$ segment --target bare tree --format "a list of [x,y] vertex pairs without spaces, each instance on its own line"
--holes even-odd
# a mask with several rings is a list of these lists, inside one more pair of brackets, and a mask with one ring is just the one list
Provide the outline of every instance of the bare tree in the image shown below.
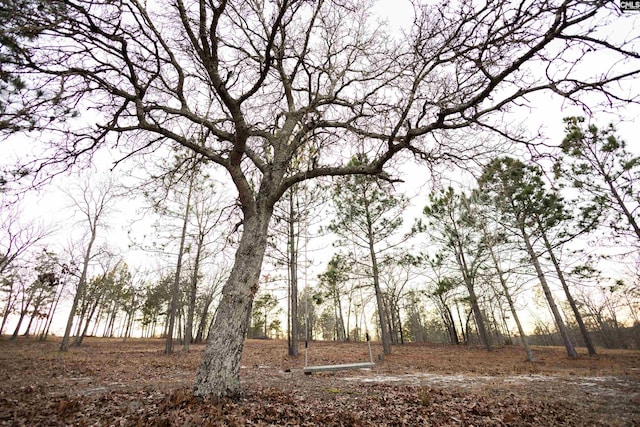
[[83,240],[83,248],[82,263],[79,275],[78,282],[60,348],[61,351],[67,351],[68,349],[71,331],[79,302],[85,291],[89,272],[90,262],[96,256],[95,245],[99,229],[105,225],[106,217],[112,208],[112,203],[115,197],[112,183],[108,181],[101,185],[91,186],[87,180],[79,188],[81,194],[77,195],[69,194],[73,204],[81,218],[81,222],[86,228],[86,233]]
[[[54,174],[65,170],[112,139],[106,137],[115,132],[124,158],[166,147],[184,146],[225,170],[237,193],[242,216],[242,235],[195,383],[195,395],[229,395],[240,391],[239,372],[243,342],[259,280],[273,206],[294,183],[326,175],[368,174],[384,176],[383,167],[399,153],[406,150],[429,162],[472,160],[481,146],[459,145],[451,133],[464,128],[488,129],[510,136],[509,126],[491,118],[539,91],[550,91],[579,102],[582,91],[607,94],[612,101],[626,101],[611,89],[638,74],[638,56],[629,39],[613,44],[597,37],[615,9],[611,1],[533,1],[525,6],[505,0],[479,4],[470,0],[430,6],[416,3],[413,25],[394,40],[370,14],[369,2],[358,0],[337,1],[178,0],[148,7],[137,0],[60,0],[60,11],[40,18],[45,29],[26,65],[31,73],[54,105],[81,105],[97,109],[101,121],[94,131],[46,122],[47,159],[21,167],[28,172]],[[592,65],[599,54],[608,54],[606,64],[621,64],[581,78],[581,64]],[[292,167],[292,159],[303,149],[315,151],[317,160],[301,169]],[[370,153],[370,163],[351,166],[347,161],[357,153]]]
[[33,223],[25,223],[21,220],[22,214],[18,205],[14,204],[4,207],[0,217],[0,281],[2,285],[0,292],[5,293],[5,304],[2,314],[2,322],[0,326],[0,335],[4,329],[9,316],[15,307],[23,279],[20,277],[18,263],[24,265],[30,252],[51,233],[51,229],[47,230],[44,226]]
[[13,205],[3,210],[0,219],[0,278],[4,275],[14,262],[22,256],[35,245],[51,234],[51,229],[47,230],[44,226],[34,223],[24,223],[21,221],[22,213],[17,205]]

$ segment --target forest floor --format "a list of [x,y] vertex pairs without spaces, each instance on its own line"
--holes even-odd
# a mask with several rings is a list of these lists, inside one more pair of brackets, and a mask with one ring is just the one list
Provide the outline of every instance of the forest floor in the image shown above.
[[[246,342],[241,371],[244,394],[234,399],[203,400],[194,398],[191,391],[204,346],[191,346],[191,351],[185,353],[179,346],[173,355],[165,357],[163,340],[127,340],[86,338],[82,347],[58,353],[59,339],[52,338],[44,342],[21,338],[13,343],[3,336],[0,340],[0,425],[5,426],[164,426],[265,426],[269,425],[322,426],[449,426],[640,426],[640,351],[598,350],[598,354],[590,357],[582,350],[578,359],[569,359],[561,347],[534,347],[536,362],[527,362],[523,348],[515,346],[501,347],[490,353],[479,347],[424,344],[397,346],[372,369],[304,374],[304,342],[298,358],[288,356],[286,341],[250,340]],[[368,361],[366,343],[312,342],[309,347],[309,365]],[[374,355],[381,353],[381,347],[373,344]]]

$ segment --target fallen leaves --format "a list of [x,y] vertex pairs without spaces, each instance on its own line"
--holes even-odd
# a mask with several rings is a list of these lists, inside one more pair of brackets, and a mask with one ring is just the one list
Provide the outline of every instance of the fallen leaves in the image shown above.
[[[63,355],[54,350],[56,343],[43,344],[25,340],[14,343],[0,340],[0,425],[58,426],[79,425],[156,426],[373,426],[454,425],[477,426],[520,426],[637,425],[640,421],[640,410],[637,405],[640,394],[637,368],[640,352],[602,354],[596,359],[568,360],[559,349],[538,349],[541,364],[527,364],[517,349],[505,348],[491,354],[475,348],[420,345],[398,347],[372,370],[323,373],[306,376],[301,371],[302,360],[286,356],[286,343],[270,341],[247,342],[243,361],[242,378],[245,393],[234,399],[202,399],[194,397],[191,390],[202,349],[167,357],[162,354],[162,340],[131,340],[124,344],[115,340],[86,339],[86,346]],[[314,358],[319,361],[349,362],[360,349],[357,343],[346,344],[314,343]],[[531,381],[512,381],[517,376]]]

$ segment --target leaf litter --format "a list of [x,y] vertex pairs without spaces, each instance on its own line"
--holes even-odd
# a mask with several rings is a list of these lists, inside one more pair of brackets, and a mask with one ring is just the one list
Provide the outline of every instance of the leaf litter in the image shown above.
[[[640,426],[640,351],[599,350],[599,355],[568,359],[560,347],[536,347],[536,362],[526,362],[522,349],[514,346],[503,347],[489,353],[479,347],[414,344],[394,347],[392,354],[378,360],[374,369],[303,374],[304,356],[288,357],[286,341],[250,340],[246,342],[241,371],[244,393],[236,398],[196,399],[191,390],[204,346],[191,346],[191,351],[165,356],[163,340],[127,340],[88,338],[83,346],[62,354],[57,351],[59,342],[21,339],[15,342],[0,339],[0,426],[278,426],[411,426],[415,425],[448,426]],[[318,365],[346,363],[363,360],[367,355],[360,343],[313,342],[309,351],[310,362]]]

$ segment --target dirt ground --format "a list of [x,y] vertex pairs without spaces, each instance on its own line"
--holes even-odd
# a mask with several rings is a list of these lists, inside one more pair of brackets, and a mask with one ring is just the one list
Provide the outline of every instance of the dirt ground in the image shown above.
[[[381,347],[372,345],[377,366],[368,370],[350,370],[304,375],[304,342],[297,358],[288,356],[285,341],[251,340],[246,342],[241,371],[244,394],[234,399],[199,400],[192,396],[191,389],[204,346],[192,346],[189,352],[178,351],[172,356],[163,356],[163,340],[122,340],[87,338],[81,348],[73,348],[67,353],[57,352],[59,342],[55,338],[45,342],[22,339],[12,343],[3,337],[0,341],[0,425],[7,426],[201,426],[206,425],[253,426],[280,425],[299,426],[401,426],[640,426],[640,351],[599,350],[598,355],[590,357],[583,351],[578,359],[568,359],[563,348],[535,347],[536,362],[527,362],[522,348],[513,346],[499,348],[490,353],[478,347],[420,344],[393,347],[393,353],[380,359]],[[312,342],[308,351],[309,365],[361,362],[369,360],[366,343]]]

